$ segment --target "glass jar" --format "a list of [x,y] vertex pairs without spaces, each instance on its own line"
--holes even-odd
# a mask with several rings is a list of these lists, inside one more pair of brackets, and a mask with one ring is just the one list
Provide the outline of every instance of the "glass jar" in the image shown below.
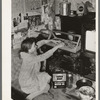
[[70,71],[69,73],[68,71],[66,79],[66,84],[67,88],[72,88],[73,84],[73,75]]

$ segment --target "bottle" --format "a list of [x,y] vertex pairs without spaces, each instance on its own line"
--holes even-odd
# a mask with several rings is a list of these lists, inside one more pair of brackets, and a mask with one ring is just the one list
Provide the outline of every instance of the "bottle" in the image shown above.
[[72,88],[73,84],[73,74],[70,72],[68,72],[67,77],[66,84],[67,88]]

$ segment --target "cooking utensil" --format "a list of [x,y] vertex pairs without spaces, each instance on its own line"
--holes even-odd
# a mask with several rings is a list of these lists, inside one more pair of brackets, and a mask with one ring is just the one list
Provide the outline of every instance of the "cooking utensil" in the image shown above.
[[91,87],[92,86],[92,82],[90,80],[84,79],[80,79],[82,80],[78,80],[76,83],[77,88],[79,88],[83,86],[90,86]]

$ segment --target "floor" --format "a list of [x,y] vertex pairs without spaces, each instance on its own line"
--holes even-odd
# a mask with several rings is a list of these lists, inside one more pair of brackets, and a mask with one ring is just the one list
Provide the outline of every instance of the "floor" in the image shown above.
[[[69,96],[64,93],[64,90],[66,89],[55,89],[51,88],[48,93],[44,93],[40,95],[39,95],[32,100],[79,100],[77,97],[73,99],[71,99],[73,98]],[[13,100],[25,100],[26,96],[27,95],[18,91],[13,88],[12,89],[12,96],[11,96]],[[72,94],[72,93],[71,92],[71,94]]]
[[36,100],[79,100],[79,98],[75,97],[77,98],[73,98],[70,96],[66,95],[63,91],[63,89],[53,89],[53,87],[50,91],[50,93],[40,95],[33,99]]

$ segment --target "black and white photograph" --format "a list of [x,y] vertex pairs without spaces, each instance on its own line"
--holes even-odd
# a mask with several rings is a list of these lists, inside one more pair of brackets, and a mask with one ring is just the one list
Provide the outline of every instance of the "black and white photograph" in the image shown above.
[[10,41],[11,59],[10,61],[11,65],[10,74],[11,72],[10,81],[10,89],[11,93],[10,98],[13,100],[97,100],[98,97],[97,92],[97,66],[97,38],[97,34],[98,34],[96,25],[97,17],[96,0],[11,0],[11,16],[10,21],[11,25],[10,30]]

